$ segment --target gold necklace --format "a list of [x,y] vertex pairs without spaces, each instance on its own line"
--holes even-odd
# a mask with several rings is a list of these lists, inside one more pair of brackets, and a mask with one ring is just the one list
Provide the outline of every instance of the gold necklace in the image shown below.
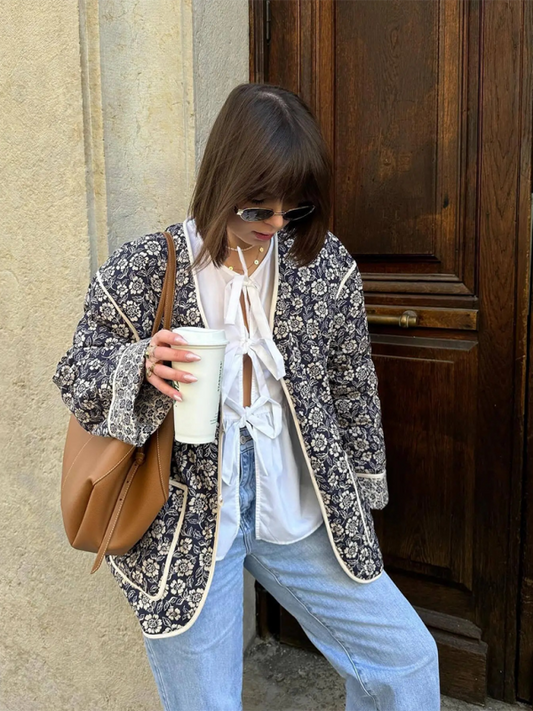
[[[248,251],[253,248],[254,248],[254,245],[252,245],[244,249],[241,248],[241,251],[246,252],[244,251]],[[234,251],[238,251],[238,248],[234,248],[228,245],[230,250]]]
[[[264,252],[264,248],[263,246],[259,246],[259,251],[260,253]],[[235,271],[234,267],[232,266],[227,265],[230,271]],[[260,263],[258,259],[255,259],[253,263],[253,264],[257,265]],[[248,269],[251,265],[246,264],[247,268]],[[243,250],[241,251],[246,251],[250,248],[245,249],[247,250]]]

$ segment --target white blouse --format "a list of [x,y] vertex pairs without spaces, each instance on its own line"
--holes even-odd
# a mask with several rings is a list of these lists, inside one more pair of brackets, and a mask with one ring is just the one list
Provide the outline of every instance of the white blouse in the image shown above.
[[[224,558],[238,531],[240,523],[239,489],[240,475],[240,428],[246,425],[254,441],[256,469],[256,538],[277,544],[287,544],[305,538],[321,525],[323,517],[295,430],[290,411],[280,380],[285,374],[283,358],[273,340],[271,328],[265,311],[271,307],[277,256],[277,232],[268,243],[268,252],[252,275],[248,275],[242,252],[238,251],[245,273],[241,275],[223,265],[217,268],[212,261],[196,274],[201,302],[209,328],[225,329],[227,339],[221,395],[224,434],[222,458],[222,508],[216,555],[216,561]],[[252,362],[251,406],[243,407],[243,356],[247,352]],[[184,222],[184,231],[193,257],[197,256],[202,242],[191,217]],[[240,299],[242,292],[245,297],[248,331],[244,321]]]

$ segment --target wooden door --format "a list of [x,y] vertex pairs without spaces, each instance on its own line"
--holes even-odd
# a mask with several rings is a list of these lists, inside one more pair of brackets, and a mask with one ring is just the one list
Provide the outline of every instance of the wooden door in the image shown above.
[[[282,85],[301,95],[316,113],[334,156],[334,216],[330,227],[354,255],[362,272],[384,418],[390,500],[385,510],[373,512],[387,571],[417,610],[439,644],[442,693],[481,703],[486,696],[515,701],[517,640],[528,286],[531,171],[532,8],[528,0],[418,0],[251,0],[250,80]],[[295,621],[271,602],[259,612],[285,641],[306,640]]]
[[519,638],[518,661],[517,695],[519,699],[533,703],[533,361],[533,330],[531,326],[533,301],[533,294],[530,303],[529,322],[528,385],[526,419],[526,431],[525,484],[522,497],[523,505],[522,548],[520,592],[519,597]]

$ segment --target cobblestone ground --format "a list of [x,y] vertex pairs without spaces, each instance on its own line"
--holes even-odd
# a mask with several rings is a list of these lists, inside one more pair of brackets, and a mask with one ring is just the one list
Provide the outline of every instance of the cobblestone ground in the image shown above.
[[[344,681],[324,658],[311,652],[280,644],[273,640],[256,640],[249,649],[245,657],[243,699],[243,711],[345,711]],[[531,711],[531,707],[523,704],[511,705],[487,698],[486,706],[473,705],[443,695],[441,711],[479,711],[484,708],[488,711]]]

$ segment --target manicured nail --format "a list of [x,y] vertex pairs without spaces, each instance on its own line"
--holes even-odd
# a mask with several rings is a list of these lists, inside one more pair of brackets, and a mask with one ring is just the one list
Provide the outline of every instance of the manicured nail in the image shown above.
[[190,374],[184,374],[182,379],[188,382],[193,382],[197,381],[197,379],[194,375]]
[[192,353],[187,353],[186,358],[187,361],[196,361],[201,360],[201,357],[196,354]]
[[180,393],[174,393],[173,395],[174,399],[179,400],[177,401],[182,401],[182,397]]
[[174,340],[176,343],[185,344],[187,343],[186,339],[179,335],[176,335],[174,339]]

